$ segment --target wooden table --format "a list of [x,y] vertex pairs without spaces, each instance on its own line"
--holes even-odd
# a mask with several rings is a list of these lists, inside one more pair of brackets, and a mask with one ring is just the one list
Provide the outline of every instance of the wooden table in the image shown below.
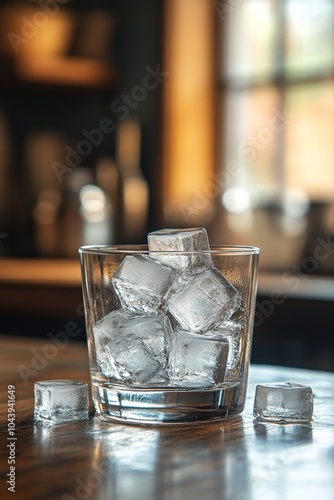
[[[178,426],[165,427],[149,426],[143,427],[103,422],[93,416],[88,420],[54,426],[38,425],[32,420],[34,381],[57,378],[70,378],[88,381],[88,365],[85,345],[77,344],[52,349],[50,340],[12,339],[2,335],[0,352],[1,400],[1,436],[2,480],[0,492],[0,499],[11,498],[29,500],[79,499],[108,500],[202,500],[221,499],[234,500],[263,499],[286,500],[313,499],[325,500],[334,498],[334,374],[323,372],[255,365],[251,367],[247,403],[243,415],[227,422],[184,427]],[[312,385],[315,398],[314,422],[307,425],[280,425],[253,421],[252,412],[255,384],[262,382],[289,380]],[[7,440],[7,393],[9,384],[15,386],[16,440]],[[8,461],[11,452],[15,454],[15,494],[8,491],[4,475],[10,472]],[[5,445],[9,442],[16,445],[11,449]]]

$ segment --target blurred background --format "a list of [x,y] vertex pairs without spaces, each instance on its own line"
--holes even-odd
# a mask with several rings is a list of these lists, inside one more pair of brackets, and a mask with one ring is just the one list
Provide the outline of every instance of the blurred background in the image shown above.
[[85,341],[78,248],[82,244],[145,243],[147,232],[164,227],[206,226],[212,244],[247,244],[261,247],[259,288],[255,322],[252,362],[330,370],[334,369],[334,0],[141,0],[96,0],[70,0],[0,1],[0,298],[1,334],[46,337],[63,331],[68,321],[76,322],[80,330],[77,340]]

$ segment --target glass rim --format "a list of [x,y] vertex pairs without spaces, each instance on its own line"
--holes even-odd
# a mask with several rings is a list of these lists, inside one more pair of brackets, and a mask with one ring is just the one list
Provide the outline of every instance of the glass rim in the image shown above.
[[78,248],[79,254],[98,255],[102,255],[139,254],[162,254],[177,255],[181,254],[183,255],[209,253],[215,255],[256,255],[260,254],[260,248],[255,246],[239,245],[211,245],[210,250],[204,251],[200,250],[196,251],[170,250],[154,250],[156,251],[149,250],[148,245],[142,244],[134,244],[132,245],[85,245]]

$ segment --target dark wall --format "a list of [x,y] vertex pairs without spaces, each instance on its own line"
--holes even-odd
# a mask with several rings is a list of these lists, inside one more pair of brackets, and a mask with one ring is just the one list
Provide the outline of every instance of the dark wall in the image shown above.
[[272,302],[265,296],[258,296],[253,340],[252,359],[254,363],[272,364],[323,370],[334,371],[334,307],[332,302],[323,300],[288,298],[281,304],[273,306]]

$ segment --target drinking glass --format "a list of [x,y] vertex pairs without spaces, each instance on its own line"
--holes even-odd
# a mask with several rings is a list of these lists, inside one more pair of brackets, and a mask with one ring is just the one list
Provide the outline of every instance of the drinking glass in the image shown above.
[[[228,419],[242,413],[245,403],[252,339],[258,272],[259,248],[247,246],[212,246],[209,252],[151,252],[144,244],[123,246],[84,246],[79,249],[82,272],[82,282],[90,368],[92,397],[96,412],[101,418],[133,423],[176,424],[193,423]],[[180,272],[176,269],[179,262],[195,263],[190,273],[185,265]],[[197,263],[210,261],[212,265],[203,270]]]

